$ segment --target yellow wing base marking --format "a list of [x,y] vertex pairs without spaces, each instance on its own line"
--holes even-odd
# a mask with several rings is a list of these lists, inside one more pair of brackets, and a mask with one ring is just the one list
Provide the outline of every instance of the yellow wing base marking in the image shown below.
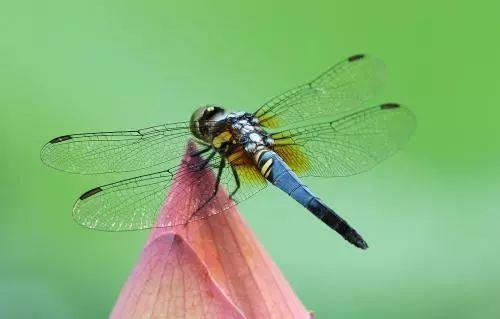
[[270,112],[269,112],[259,116],[257,113],[257,116],[261,125],[266,127],[269,128],[276,128],[280,126],[282,124],[280,120],[276,117],[274,113]]
[[237,171],[241,181],[257,185],[266,183],[266,181],[256,166],[251,158],[242,148],[233,152],[228,158],[229,164],[233,166]]
[[295,144],[292,137],[286,137],[283,133],[282,136],[278,136],[278,138],[274,147],[274,150],[285,162],[295,173],[299,174],[308,172],[311,168],[311,164],[310,159],[304,152],[301,146]]

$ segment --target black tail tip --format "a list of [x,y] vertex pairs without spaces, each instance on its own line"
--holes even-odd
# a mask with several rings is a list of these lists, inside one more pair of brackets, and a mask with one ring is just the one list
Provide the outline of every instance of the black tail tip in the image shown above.
[[357,240],[355,243],[352,243],[357,247],[361,249],[365,250],[370,247],[368,245],[361,237],[358,242]]
[[347,234],[346,233],[345,239],[355,246],[359,248],[364,250],[368,248],[369,247],[368,245],[362,237],[353,229],[352,230],[352,231]]

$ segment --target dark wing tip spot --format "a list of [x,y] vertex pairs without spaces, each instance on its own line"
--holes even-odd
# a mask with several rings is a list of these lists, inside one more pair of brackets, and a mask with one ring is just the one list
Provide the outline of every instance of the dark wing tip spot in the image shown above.
[[69,135],[63,135],[65,136],[60,136],[53,139],[48,142],[52,144],[53,144],[57,143],[71,139],[73,138]]
[[101,187],[97,187],[95,188],[90,190],[81,195],[79,199],[82,200],[83,200],[98,193],[102,191],[102,189]]
[[348,58],[348,61],[351,62],[358,60],[359,60],[365,57],[365,54],[357,54],[355,55],[354,55]]
[[400,104],[394,103],[385,103],[380,106],[380,109],[384,110],[387,109],[392,109],[400,107]]

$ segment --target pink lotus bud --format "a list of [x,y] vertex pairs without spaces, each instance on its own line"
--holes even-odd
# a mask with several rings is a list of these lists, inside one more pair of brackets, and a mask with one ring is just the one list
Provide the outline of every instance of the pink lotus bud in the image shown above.
[[[151,233],[149,239],[142,252],[139,261],[122,289],[110,318],[190,318],[232,318],[236,319],[265,318],[297,318],[306,319],[312,317],[294,293],[286,279],[252,232],[235,207],[200,221],[195,221],[186,225],[169,228],[155,228]],[[184,215],[192,213],[197,194],[203,193],[211,185],[215,185],[215,178],[211,173],[204,183],[192,183],[195,173],[179,177],[171,188],[174,189],[180,185],[193,185],[186,188],[182,196],[168,197],[159,215],[159,220],[165,220],[166,216]],[[227,200],[227,194],[221,187],[212,204],[201,209],[217,209],[216,204]],[[184,161],[184,166],[195,160],[186,154]],[[194,148],[190,144],[188,152]]]

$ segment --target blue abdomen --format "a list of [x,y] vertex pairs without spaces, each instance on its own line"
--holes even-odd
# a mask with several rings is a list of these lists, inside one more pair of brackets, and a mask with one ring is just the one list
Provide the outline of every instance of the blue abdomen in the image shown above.
[[285,192],[306,208],[317,217],[330,227],[336,231],[348,241],[359,248],[366,249],[368,246],[362,238],[353,228],[349,226],[347,222],[338,215],[329,207],[322,202],[318,197],[313,194],[307,186],[303,184],[299,178],[283,160],[280,156],[273,151],[269,150],[260,150],[255,155],[254,159],[258,168],[263,176],[271,183]]
[[314,194],[310,191],[308,187],[303,184],[298,177],[281,158],[281,157],[272,151],[266,151],[260,158],[257,165],[261,172],[266,178],[270,182],[285,192],[305,207],[311,199],[315,198]]

